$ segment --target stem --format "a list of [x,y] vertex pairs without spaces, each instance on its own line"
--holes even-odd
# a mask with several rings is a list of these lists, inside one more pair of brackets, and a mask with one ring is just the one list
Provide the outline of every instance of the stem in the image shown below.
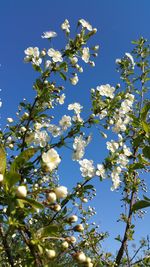
[[0,225],[0,234],[2,239],[2,243],[4,247],[6,255],[7,255],[10,266],[13,267],[15,266],[14,263],[10,248],[7,241],[6,237],[3,230],[2,225]]
[[[31,235],[28,229],[26,228],[25,227],[23,232],[23,230],[20,230],[20,232],[26,244],[29,248],[32,255],[34,259],[34,263],[36,267],[42,267],[43,265],[41,260],[39,256],[37,251],[36,250],[35,246],[30,242],[29,238],[26,237],[29,236],[27,237],[31,236]],[[27,233],[27,236],[26,235]]]

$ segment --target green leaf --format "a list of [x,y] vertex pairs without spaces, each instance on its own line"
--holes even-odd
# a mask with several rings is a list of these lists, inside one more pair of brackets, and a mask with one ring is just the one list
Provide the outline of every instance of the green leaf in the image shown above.
[[84,190],[91,189],[93,188],[93,185],[86,185],[85,187],[84,185]]
[[37,151],[37,149],[35,148],[30,148],[22,152],[21,153],[14,161],[11,165],[10,170],[10,172],[15,172],[20,169],[20,168],[24,166],[24,165]]
[[141,163],[137,163],[139,162],[132,164],[129,166],[130,171],[131,170],[141,169],[145,167],[145,165]]
[[143,149],[143,153],[146,158],[150,159],[150,146],[145,146]]
[[41,238],[53,236],[58,236],[58,233],[59,229],[57,225],[50,225],[39,229],[36,234],[38,237],[39,238]]
[[66,81],[67,79],[64,73],[60,72],[60,77],[64,80]]
[[4,175],[6,167],[6,154],[3,146],[1,144],[0,146],[0,174],[3,174]]
[[146,119],[147,114],[150,109],[150,102],[148,102],[148,104],[147,102],[143,108],[142,109],[141,114],[141,118],[144,122]]
[[142,126],[144,131],[148,134],[150,132],[150,128],[149,124],[144,121],[142,121]]
[[33,199],[29,198],[20,199],[23,200],[21,201],[28,204],[34,208],[35,209],[43,209],[43,205],[37,201]]
[[11,172],[7,172],[5,175],[4,180],[9,187],[11,187],[17,183],[19,180],[20,182],[21,177],[20,174],[16,173],[17,172],[9,171]]
[[133,205],[132,210],[133,211],[134,211],[148,207],[150,207],[150,201],[145,200],[142,200],[138,201]]

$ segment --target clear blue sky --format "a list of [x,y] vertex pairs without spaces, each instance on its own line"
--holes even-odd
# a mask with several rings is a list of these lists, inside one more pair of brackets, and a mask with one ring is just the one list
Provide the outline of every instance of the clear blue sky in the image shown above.
[[[145,37],[150,40],[150,30],[149,26],[150,8],[150,0],[92,0],[78,0],[74,1],[66,0],[60,1],[42,0],[6,0],[0,2],[0,34],[1,38],[0,45],[0,87],[3,91],[0,94],[3,101],[3,106],[1,110],[2,125],[7,117],[13,117],[16,111],[16,107],[20,100],[24,97],[31,99],[33,94],[32,89],[32,85],[36,75],[31,69],[30,65],[23,64],[24,49],[30,46],[38,46],[41,48],[47,45],[46,41],[41,39],[42,32],[48,30],[53,30],[58,33],[58,37],[54,42],[54,46],[59,48],[63,43],[63,35],[60,30],[60,24],[67,18],[75,31],[77,19],[84,18],[99,30],[93,39],[93,43],[100,44],[100,56],[96,60],[96,68],[86,68],[82,76],[80,74],[80,82],[76,88],[67,83],[67,103],[78,101],[85,106],[85,113],[88,109],[89,103],[89,89],[98,85],[108,83],[114,85],[119,82],[119,77],[115,70],[115,59],[124,55],[125,52],[130,52],[132,48],[131,41],[141,36]],[[110,183],[106,181],[103,183],[95,182],[97,189],[96,207],[98,215],[94,218],[102,227],[103,231],[112,229],[114,237],[117,233],[117,229],[121,230],[121,226],[115,222],[119,215],[119,194],[115,192],[110,192]],[[63,183],[69,184],[70,188],[78,179],[79,174],[76,170],[77,164],[72,167],[68,168],[68,171],[61,170],[62,179]],[[104,148],[100,146],[102,141],[100,138],[99,147],[94,153],[95,146],[90,147],[88,151],[88,158],[93,158],[96,163],[101,161],[105,153]],[[140,238],[148,233],[148,223],[150,216],[147,214],[143,221],[137,219],[137,237]],[[114,251],[116,248],[117,242],[111,239],[105,244]],[[67,163],[69,156],[65,151],[64,168],[69,165]],[[71,177],[73,172],[76,177]]]

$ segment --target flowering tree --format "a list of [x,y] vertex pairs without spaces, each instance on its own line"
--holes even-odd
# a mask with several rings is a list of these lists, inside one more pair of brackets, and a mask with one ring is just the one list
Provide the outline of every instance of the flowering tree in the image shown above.
[[[149,171],[150,161],[150,137],[149,116],[150,104],[147,93],[150,69],[149,61],[150,49],[143,38],[133,42],[135,46],[132,54],[126,53],[124,57],[116,60],[117,68],[123,82],[121,87],[119,83],[114,87],[108,84],[97,86],[96,89],[91,88],[91,107],[89,117],[85,120],[81,115],[83,107],[77,102],[68,105],[68,113],[73,115],[65,115],[55,124],[51,110],[56,109],[57,105],[63,105],[65,100],[64,86],[56,84],[56,75],[60,76],[64,81],[68,80],[75,86],[78,82],[78,72],[83,73],[82,61],[94,67],[94,62],[91,58],[97,57],[98,45],[87,47],[87,41],[98,31],[82,18],[78,23],[78,32],[74,38],[70,36],[70,25],[67,19],[61,26],[67,37],[67,45],[60,51],[50,48],[41,50],[37,47],[30,47],[25,50],[25,62],[30,63],[39,76],[34,83],[35,97],[32,104],[25,100],[19,104],[18,121],[8,117],[8,124],[5,130],[0,132],[0,259],[1,266],[79,266],[91,267],[95,266],[150,266],[149,240],[142,239],[138,249],[131,256],[128,246],[128,242],[133,239],[134,232],[133,215],[138,215],[140,209],[150,206],[150,200],[147,196],[143,196],[143,200],[138,200],[145,187],[144,181],[140,178],[141,172],[145,173]],[[124,233],[115,239],[119,241],[117,255],[113,255],[108,251],[103,251],[102,244],[108,234],[98,230],[90,217],[96,213],[93,208],[87,207],[85,203],[91,200],[96,194],[92,181],[97,176],[102,183],[107,179],[112,179],[112,185],[111,190],[120,190],[122,194],[122,200],[123,211],[119,219],[125,223]],[[58,178],[59,167],[64,158],[60,149],[71,143],[72,150],[72,160],[78,162],[81,173],[81,182],[74,185],[73,189],[69,192],[66,185],[62,185]],[[109,132],[114,139],[106,142],[108,156],[96,166],[92,160],[85,157],[86,146],[92,141],[87,129],[93,129],[98,126],[101,130],[102,137],[106,139]],[[43,33],[42,37],[50,41],[58,35],[54,32],[50,31]],[[138,258],[138,253],[141,249],[145,251]]]

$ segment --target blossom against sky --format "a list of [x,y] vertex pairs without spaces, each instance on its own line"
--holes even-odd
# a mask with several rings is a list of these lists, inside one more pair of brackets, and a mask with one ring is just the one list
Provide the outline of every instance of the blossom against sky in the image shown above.
[[[90,28],[97,28],[97,33],[91,42],[100,45],[100,56],[95,60],[96,64],[95,68],[90,68],[85,64],[84,73],[78,77],[73,77],[72,84],[77,84],[75,87],[69,83],[66,86],[66,104],[79,102],[83,107],[84,115],[88,112],[90,101],[89,102],[90,89],[105,84],[109,84],[113,87],[116,83],[120,82],[119,76],[115,70],[115,63],[116,59],[128,54],[132,48],[131,40],[136,39],[143,36],[150,40],[149,20],[150,0],[128,0],[124,1],[116,0],[97,0],[93,1],[81,0],[71,1],[67,0],[61,1],[38,0],[14,1],[7,0],[0,3],[0,31],[1,35],[0,50],[0,88],[2,88],[2,92],[0,92],[0,99],[2,98],[3,104],[1,111],[1,124],[4,125],[7,117],[15,117],[16,108],[20,100],[24,98],[32,99],[34,92],[32,89],[33,82],[37,76],[33,70],[27,65],[23,63],[24,51],[27,47],[37,46],[42,48],[47,45],[47,38],[52,36],[51,32],[57,32],[58,37],[52,38],[52,42],[53,50],[50,50],[50,59],[54,57],[56,61],[61,61],[61,56],[58,52],[65,43],[61,28],[62,23],[67,19],[70,22],[63,25],[64,30],[69,31],[76,31],[76,22],[81,18],[81,25]],[[102,225],[103,230],[110,230],[116,226],[116,219],[119,214],[119,205],[118,200],[120,196],[117,192],[110,192],[110,182],[106,180],[102,183],[95,181],[97,191],[97,195],[95,207],[98,214],[95,220]],[[67,171],[61,170],[63,184],[69,184],[70,189],[74,184],[78,175],[76,171],[77,165],[75,164],[70,169],[68,166],[68,152],[64,153],[64,166],[68,167]],[[106,153],[101,143],[96,148],[96,140],[95,145],[90,147],[88,151],[88,158],[100,163]],[[147,227],[141,228],[142,221],[138,220],[137,230],[139,238],[147,234]],[[58,112],[60,121],[63,114],[67,113],[67,108],[63,107]],[[83,56],[85,62],[89,60],[89,56],[88,49],[85,49]],[[145,216],[145,225],[148,225],[148,215]],[[84,19],[90,22],[86,25]],[[42,34],[46,38],[41,38]],[[73,172],[75,177],[71,177]],[[113,217],[115,212],[116,218]],[[121,227],[118,223],[117,227]]]

